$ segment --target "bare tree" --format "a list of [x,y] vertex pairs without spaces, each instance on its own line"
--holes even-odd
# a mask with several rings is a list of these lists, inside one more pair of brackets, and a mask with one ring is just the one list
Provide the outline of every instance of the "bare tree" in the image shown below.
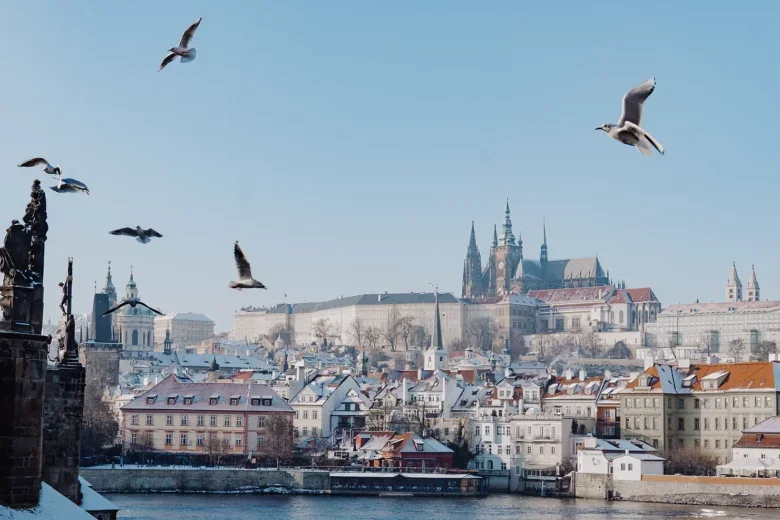
[[293,325],[287,326],[284,324],[279,323],[271,327],[267,336],[271,341],[275,341],[280,334],[289,336],[289,341],[291,346],[295,344],[295,329]]
[[579,345],[580,351],[590,358],[598,358],[602,351],[599,338],[595,332],[591,331],[581,332],[579,336]]
[[317,338],[324,341],[327,341],[327,338],[332,337],[333,326],[332,325],[327,318],[320,318],[315,322],[314,327],[314,333]]
[[481,317],[473,318],[466,325],[467,336],[472,340],[471,344],[477,348],[483,350],[487,350],[492,347],[495,329],[494,320],[488,316]]
[[109,447],[115,444],[119,428],[118,422],[109,403],[104,400],[97,385],[90,384],[85,389],[81,435],[81,452],[85,457],[101,453],[105,447]]
[[131,449],[139,453],[141,457],[141,463],[144,464],[147,462],[147,456],[153,452],[155,448],[153,432],[149,431],[141,433],[135,444],[131,444]]
[[379,340],[381,336],[380,332],[377,328],[373,327],[368,327],[364,334],[365,340],[371,350],[376,350]]
[[399,310],[397,305],[392,305],[388,313],[386,324],[381,330],[381,335],[387,342],[391,351],[395,351],[395,347],[401,330],[401,319]]
[[404,342],[404,348],[408,351],[410,346],[413,345],[414,323],[414,317],[406,315],[401,318],[400,329],[400,334]]
[[448,346],[448,350],[452,352],[463,352],[468,345],[459,339],[454,339],[449,342]]
[[729,341],[729,349],[730,353],[734,358],[737,362],[741,361],[745,351],[746,346],[744,339],[740,338],[736,338]]
[[453,466],[456,468],[466,469],[469,463],[474,456],[472,449],[473,441],[473,435],[471,435],[471,431],[468,427],[468,419],[461,419],[450,441],[446,443],[450,449],[454,450],[453,459]]
[[423,325],[412,325],[411,341],[412,345],[422,348],[430,343],[431,339],[430,335]]
[[275,414],[268,417],[266,421],[266,434],[264,447],[267,454],[276,460],[277,469],[281,460],[291,459],[293,452],[294,430],[292,416],[280,414]]
[[210,463],[219,466],[222,460],[231,450],[231,446],[229,438],[226,436],[220,436],[216,433],[209,433],[204,440],[204,447],[209,457]]
[[352,338],[355,343],[355,346],[364,346],[365,336],[366,331],[364,326],[362,322],[359,317],[355,317],[355,319],[348,324],[347,331],[347,335]]
[[369,412],[366,425],[369,430],[376,431],[387,431],[391,422],[393,413],[396,409],[395,399],[390,395],[388,395],[383,399],[375,401]]
[[711,453],[690,445],[685,447],[668,449],[662,456],[667,459],[664,470],[668,474],[677,474],[703,476],[710,475],[714,475],[718,460],[716,456]]
[[772,341],[761,341],[757,346],[756,355],[757,359],[761,361],[769,361],[769,354],[778,354],[776,342]]

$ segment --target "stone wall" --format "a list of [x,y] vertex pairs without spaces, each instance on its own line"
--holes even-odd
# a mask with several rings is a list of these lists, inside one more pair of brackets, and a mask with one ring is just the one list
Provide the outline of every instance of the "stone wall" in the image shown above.
[[96,388],[100,389],[99,394],[102,395],[102,389],[112,386],[118,385],[119,375],[120,349],[122,349],[120,344],[86,342],[79,345],[79,359],[81,363],[86,369],[86,383],[91,389],[94,384]]
[[228,468],[222,469],[131,468],[81,468],[81,476],[92,484],[96,492],[227,492],[245,490],[255,488],[280,487],[291,489],[303,489],[321,491],[329,489],[329,475],[328,471],[306,470],[281,470],[271,469],[249,470]]
[[614,499],[619,500],[699,505],[773,507],[780,507],[780,481],[772,479],[725,477],[696,477],[661,475],[645,475],[641,481],[614,481]]
[[85,369],[76,363],[71,366],[61,366],[57,368],[49,368],[46,372],[46,380],[44,410],[42,480],[76,504],[80,504],[79,473],[80,439],[83,415],[85,380]]
[[612,490],[612,480],[610,475],[602,474],[590,474],[577,472],[575,475],[574,483],[575,487],[575,495],[577,498],[608,499],[608,491]]
[[41,461],[45,376],[48,347],[46,338],[42,336],[9,332],[0,332],[0,504],[15,507],[33,506],[38,504],[41,482]]

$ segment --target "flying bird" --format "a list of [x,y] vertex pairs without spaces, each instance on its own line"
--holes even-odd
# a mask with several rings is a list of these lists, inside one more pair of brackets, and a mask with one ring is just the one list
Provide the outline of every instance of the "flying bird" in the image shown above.
[[196,30],[201,22],[202,18],[198,18],[184,33],[178,46],[170,48],[167,52],[171,53],[167,55],[161,63],[158,71],[160,71],[173,61],[177,56],[181,58],[180,63],[187,63],[192,61],[196,58],[197,52],[195,48],[189,48],[189,45],[193,37]]
[[628,145],[635,146],[644,155],[652,155],[654,147],[659,153],[664,154],[664,150],[660,143],[640,126],[643,107],[643,104],[655,89],[655,78],[651,78],[630,90],[623,98],[622,105],[622,113],[617,124],[605,123],[594,130],[604,130],[610,137]]
[[53,166],[45,159],[40,157],[36,157],[28,160],[18,165],[20,167],[29,167],[44,166],[43,171],[48,174],[59,176],[62,174],[60,166]]
[[60,173],[60,178],[58,186],[53,186],[49,188],[58,193],[79,193],[83,192],[90,196],[90,191],[86,185],[80,181],[74,179],[68,178],[62,178]]
[[266,289],[266,286],[252,277],[250,265],[239,245],[237,240],[234,247],[234,254],[239,278],[239,282],[230,282],[228,287],[238,289],[246,289],[253,288]]
[[106,316],[114,312],[127,305],[130,305],[131,308],[135,308],[140,305],[159,315],[163,314],[159,311],[150,307],[146,304],[136,298],[134,298],[125,301],[103,313],[102,316]]
[[114,235],[135,237],[137,241],[143,244],[149,243],[153,237],[162,238],[163,235],[151,228],[145,229],[137,225],[135,229],[129,227],[121,228],[111,231],[110,234]]

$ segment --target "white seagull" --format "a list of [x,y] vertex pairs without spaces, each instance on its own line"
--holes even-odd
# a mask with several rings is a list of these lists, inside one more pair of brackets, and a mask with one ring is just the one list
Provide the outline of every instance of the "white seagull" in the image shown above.
[[610,137],[627,145],[636,146],[641,154],[651,156],[653,146],[659,153],[664,154],[664,150],[660,143],[640,126],[643,104],[655,89],[655,78],[651,78],[630,90],[623,98],[622,114],[617,124],[606,123],[595,129],[605,131]]
[[44,166],[43,170],[45,173],[57,176],[62,174],[60,166],[53,166],[45,159],[41,157],[36,157],[22,163],[17,166],[22,167],[29,167]]
[[196,30],[201,22],[202,18],[198,18],[184,33],[178,46],[170,48],[168,51],[170,54],[166,56],[160,65],[158,71],[160,71],[173,61],[177,56],[181,58],[181,63],[187,63],[192,61],[196,58],[197,52],[195,48],[189,48],[189,45],[193,37]]
[[230,281],[229,287],[241,290],[253,288],[266,289],[266,286],[252,277],[250,265],[239,245],[237,240],[234,247],[234,254],[239,277],[239,282]]
[[113,235],[136,237],[137,241],[143,244],[149,243],[153,237],[162,238],[163,235],[151,228],[145,229],[137,225],[135,229],[129,227],[121,228],[108,232]]
[[74,179],[68,178],[62,178],[60,173],[58,186],[53,186],[49,188],[58,193],[79,193],[83,192],[90,196],[90,192],[87,186],[82,182]]

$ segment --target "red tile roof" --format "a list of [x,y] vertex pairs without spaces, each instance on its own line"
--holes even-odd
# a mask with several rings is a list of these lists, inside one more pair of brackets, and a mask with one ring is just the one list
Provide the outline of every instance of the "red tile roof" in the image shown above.
[[651,302],[657,301],[657,298],[650,287],[643,288],[625,289],[632,301],[636,303]]
[[612,285],[601,286],[561,289],[538,290],[528,292],[529,297],[536,298],[546,303],[589,304],[598,301],[603,301],[606,295],[611,293],[614,288]]

